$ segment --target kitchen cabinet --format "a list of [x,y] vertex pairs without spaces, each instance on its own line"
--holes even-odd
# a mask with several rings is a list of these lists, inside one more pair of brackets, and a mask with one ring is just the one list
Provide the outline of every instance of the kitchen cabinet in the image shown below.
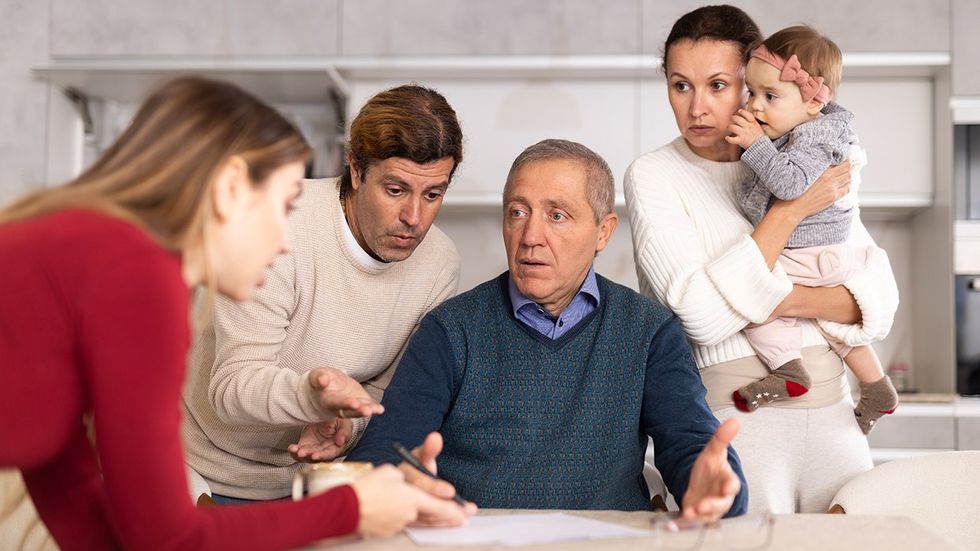
[[[658,59],[648,56],[621,57],[617,65],[612,57],[582,57],[579,67],[542,64],[538,67],[526,65],[528,58],[508,60],[499,55],[497,65],[471,70],[461,77],[455,69],[440,72],[434,60],[420,68],[414,80],[436,88],[448,97],[459,115],[467,138],[466,162],[462,165],[452,192],[447,197],[447,205],[497,207],[500,203],[500,195],[509,165],[523,148],[545,137],[565,137],[591,146],[608,161],[619,185],[631,160],[676,138],[676,124],[667,99],[666,85],[657,68]],[[878,55],[852,57],[840,93],[840,102],[856,113],[855,126],[869,155],[869,164],[862,173],[861,200],[865,214],[878,219],[904,218],[932,204],[934,192],[934,73],[949,60],[944,54],[928,57]],[[348,73],[351,91],[348,119],[377,91],[403,82],[397,78],[383,78],[383,71],[352,68]],[[895,117],[896,104],[901,106],[902,117]],[[591,62],[594,75],[587,77]],[[631,69],[627,60],[635,60]]]
[[[666,96],[666,87],[655,56],[509,56],[384,58],[380,57],[273,57],[229,59],[199,56],[157,59],[126,56],[68,59],[35,69],[38,75],[65,88],[75,88],[90,96],[136,104],[148,88],[165,77],[192,71],[231,80],[280,105],[342,102],[347,121],[371,95],[382,89],[412,80],[434,87],[445,94],[459,114],[467,140],[467,161],[463,164],[446,204],[470,207],[499,206],[499,196],[510,162],[525,146],[547,137],[564,137],[590,145],[607,159],[618,181],[634,158],[675,138],[677,129]],[[865,214],[885,218],[903,218],[932,204],[935,165],[932,147],[934,76],[949,61],[945,55],[881,54],[846,56],[846,76],[840,91],[841,102],[857,114],[855,125],[869,154],[869,165],[863,173],[861,196]],[[903,117],[894,117],[895,105],[902,105]]]
[[867,438],[876,464],[896,459],[953,450],[980,450],[980,398],[948,396],[942,403],[919,403],[917,395],[903,395],[901,404],[894,414],[883,418]]

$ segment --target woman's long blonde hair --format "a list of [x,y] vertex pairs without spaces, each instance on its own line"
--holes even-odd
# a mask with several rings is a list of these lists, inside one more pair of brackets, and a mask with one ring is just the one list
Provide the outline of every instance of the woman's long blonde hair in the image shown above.
[[201,246],[205,253],[206,284],[213,290],[214,283],[206,248],[212,210],[212,187],[218,171],[229,157],[237,154],[246,162],[252,182],[259,187],[271,172],[287,163],[307,160],[311,154],[310,147],[296,128],[273,108],[233,84],[197,77],[181,77],[163,84],[141,106],[129,126],[89,169],[63,186],[40,190],[21,198],[0,211],[0,224],[26,220],[64,209],[86,209],[125,219],[139,226],[168,251],[182,252],[193,246]]

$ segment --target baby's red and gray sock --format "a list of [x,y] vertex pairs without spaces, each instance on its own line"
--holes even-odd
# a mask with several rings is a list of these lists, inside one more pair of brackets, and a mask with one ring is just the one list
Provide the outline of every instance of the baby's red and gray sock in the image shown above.
[[810,377],[804,368],[801,359],[794,359],[774,370],[767,377],[736,390],[733,394],[733,400],[737,409],[744,412],[750,412],[769,404],[786,400],[805,394],[809,391],[811,381]]

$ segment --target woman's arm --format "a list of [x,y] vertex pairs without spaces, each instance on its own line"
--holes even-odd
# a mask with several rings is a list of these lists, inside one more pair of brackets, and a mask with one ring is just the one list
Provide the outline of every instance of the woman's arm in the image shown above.
[[797,225],[805,218],[826,208],[848,193],[850,186],[850,161],[829,167],[806,192],[796,199],[788,201],[776,200],[751,235],[758,246],[768,266],[772,269]]
[[[875,245],[856,211],[849,244],[858,247],[867,247],[869,251],[868,266],[847,279],[840,287],[812,288],[797,286],[773,312],[772,317],[784,316],[817,319],[822,329],[851,346],[861,346],[883,339],[891,329],[898,304],[897,286],[886,252]],[[782,250],[776,248],[782,238],[792,232],[789,226],[822,209],[848,192],[850,185],[850,162],[829,168],[804,195],[793,201],[777,201],[752,235],[771,267]]]
[[832,321],[843,324],[855,324],[861,321],[862,314],[857,302],[852,294],[845,286],[841,285],[830,287],[808,287],[794,284],[793,290],[774,312],[772,317],[812,318]]
[[314,498],[298,502],[278,502],[246,507],[195,508],[188,493],[181,440],[179,402],[189,341],[187,296],[177,263],[172,257],[164,261],[160,252],[153,254],[133,254],[118,260],[79,301],[79,355],[95,420],[99,457],[104,477],[103,503],[123,549],[263,549],[296,547],[324,537],[350,534],[358,527],[358,498],[348,485]]
[[861,313],[858,324],[846,324],[821,312],[816,317],[822,329],[832,336],[851,346],[867,345],[885,338],[890,332],[899,303],[898,288],[887,253],[877,246],[858,217],[856,217],[848,244],[854,246],[868,248],[869,254],[867,267],[845,280],[842,286],[852,295]]
[[[677,191],[685,186],[704,185],[692,179],[691,170],[677,159],[645,156],[635,161],[626,174],[624,186],[633,240],[636,266],[641,291],[659,301],[677,314],[689,338],[698,345],[709,346],[722,342],[751,322],[762,323],[792,288],[787,278],[774,276],[755,242],[747,235],[720,227],[718,238],[726,240],[726,248],[709,256],[709,247],[702,239],[695,216],[709,218],[720,214],[706,211],[707,206],[686,201]],[[722,214],[749,230],[749,222],[735,218],[734,213],[727,211]]]

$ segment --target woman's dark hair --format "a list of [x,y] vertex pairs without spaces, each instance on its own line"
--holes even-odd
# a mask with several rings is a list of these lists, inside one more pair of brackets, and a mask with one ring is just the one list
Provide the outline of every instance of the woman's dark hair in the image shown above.
[[665,71],[670,48],[676,42],[686,39],[696,42],[700,40],[713,40],[730,42],[736,45],[740,57],[744,56],[749,47],[762,41],[763,37],[757,24],[741,9],[728,5],[712,5],[702,7],[685,14],[675,22],[664,44],[662,62],[662,66]]

